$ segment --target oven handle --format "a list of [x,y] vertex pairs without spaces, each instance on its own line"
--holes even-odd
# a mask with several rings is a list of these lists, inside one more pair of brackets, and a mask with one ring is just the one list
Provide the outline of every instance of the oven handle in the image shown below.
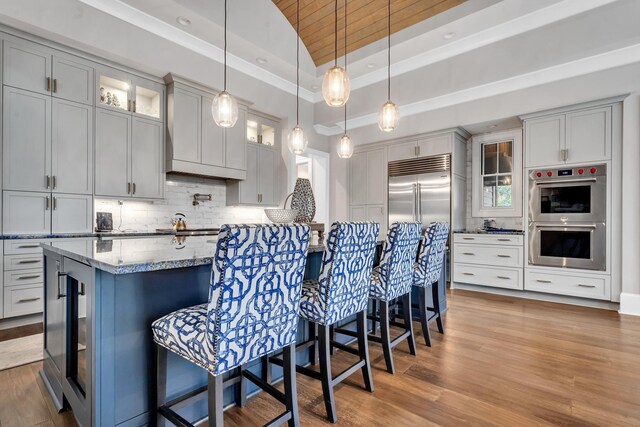
[[546,223],[548,224],[533,224],[534,229],[535,228],[584,228],[595,229],[597,228],[597,224],[563,224],[562,223],[558,224],[552,224]]
[[560,184],[580,183],[591,182],[597,182],[597,178],[585,178],[581,179],[562,180],[540,181],[535,181],[535,184],[539,186],[547,185]]

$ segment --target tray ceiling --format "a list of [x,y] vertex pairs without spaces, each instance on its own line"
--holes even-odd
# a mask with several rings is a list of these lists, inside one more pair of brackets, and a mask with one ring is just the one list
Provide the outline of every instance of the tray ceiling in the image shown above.
[[[300,0],[300,37],[317,67],[334,60],[334,22],[335,0]],[[387,36],[387,0],[348,0],[348,15],[347,54]],[[446,11],[465,2],[467,0],[391,0],[391,32],[394,33]],[[295,29],[296,26],[296,0],[273,0],[274,4],[279,8]],[[345,0],[338,0],[338,58],[344,54],[344,6]]]

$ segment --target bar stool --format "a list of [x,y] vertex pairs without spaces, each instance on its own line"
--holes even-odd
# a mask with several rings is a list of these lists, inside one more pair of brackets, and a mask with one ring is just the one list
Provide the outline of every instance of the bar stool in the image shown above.
[[[295,344],[299,314],[299,304],[310,233],[308,225],[293,224],[289,225],[256,224],[252,225],[223,225],[219,235],[212,270],[208,303],[182,309],[167,315],[153,322],[152,328],[156,352],[156,404],[158,425],[164,425],[165,419],[179,426],[192,426],[171,408],[192,400],[208,391],[209,426],[223,426],[223,390],[233,384],[240,384],[240,406],[244,406],[245,377],[283,403],[287,410],[267,425],[279,425],[285,422],[290,426],[299,426],[295,371]],[[166,403],[166,393],[167,349],[208,371],[208,386]],[[284,394],[250,372],[243,369],[243,365],[284,348]],[[240,371],[224,382],[222,375],[233,370]]]
[[[371,277],[370,296],[373,300],[373,334],[369,334],[369,340],[374,342],[381,343],[386,363],[387,371],[393,374],[395,370],[391,350],[404,340],[408,340],[411,355],[416,355],[415,341],[413,333],[411,310],[403,310],[404,316],[404,323],[389,319],[389,303],[394,300],[400,298],[404,307],[411,307],[411,292],[413,281],[413,270],[420,240],[421,224],[416,222],[398,222],[392,224],[388,232],[387,240],[384,245],[379,265],[373,269],[373,273]],[[403,328],[404,332],[393,340],[390,337],[390,325]],[[375,335],[376,329],[376,321],[380,322],[381,336]],[[379,304],[379,313],[377,316],[375,307]]]
[[[313,334],[310,341],[313,356],[319,349],[320,372],[297,365],[298,372],[321,381],[328,420],[335,424],[337,420],[333,388],[356,371],[361,370],[364,380],[366,390],[372,392],[373,386],[368,349],[366,321],[370,274],[374,258],[379,227],[378,223],[355,223],[335,222],[331,227],[323,257],[319,280],[304,281],[300,306],[300,316],[315,325],[312,330],[317,330],[317,337]],[[332,326],[354,314],[357,316],[356,325],[356,332],[344,329],[334,328],[335,333],[348,335],[357,338],[357,349],[332,340],[330,330]],[[330,354],[333,347],[358,356],[358,361],[335,377],[332,376]]]
[[[429,329],[429,324],[435,319],[439,331],[442,335],[444,331],[440,307],[440,295],[438,283],[442,273],[442,269],[446,245],[449,235],[449,223],[445,222],[433,222],[425,229],[414,271],[413,280],[413,285],[419,287],[419,303],[418,305],[419,315],[413,318],[420,321],[426,345],[431,347],[431,337]],[[431,287],[433,303],[433,307],[428,306],[426,290]],[[433,312],[432,316],[428,312]]]

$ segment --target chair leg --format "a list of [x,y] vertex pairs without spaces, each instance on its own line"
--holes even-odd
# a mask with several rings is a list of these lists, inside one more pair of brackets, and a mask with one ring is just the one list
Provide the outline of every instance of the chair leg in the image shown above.
[[286,409],[291,412],[291,418],[288,422],[289,427],[299,427],[299,418],[297,394],[296,381],[296,355],[295,344],[292,344],[284,348],[283,357],[284,390],[285,394]]
[[152,415],[151,425],[155,425],[158,427],[163,427],[166,425],[164,417],[158,412],[158,408],[166,402],[166,390],[167,368],[167,349],[159,345],[154,343],[155,382],[154,384],[155,390],[153,390],[152,397],[154,401],[152,406],[153,410]]
[[315,341],[310,348],[310,354],[309,356],[311,365],[315,365],[319,362],[318,341],[318,324],[314,322],[309,322],[309,329],[310,339]]
[[439,282],[435,282],[437,283],[432,284],[432,294],[434,310],[436,314],[436,322],[438,329],[439,333],[444,334],[444,328],[440,309],[439,286]]
[[409,332],[409,336],[407,338],[409,346],[410,354],[416,355],[416,347],[414,334],[413,329],[412,317],[411,302],[411,290],[402,297],[403,305],[403,312],[404,318],[405,330]]
[[223,427],[223,411],[224,407],[223,402],[223,394],[224,390],[223,383],[223,378],[221,375],[215,376],[209,373],[208,376],[208,410],[209,414],[208,427]]
[[425,287],[420,287],[419,292],[419,313],[420,321],[425,342],[427,346],[431,347],[431,338],[429,328],[429,324],[428,320],[429,314],[427,310],[426,291]]
[[[240,382],[236,386],[235,391],[236,395],[235,397],[236,401],[236,405],[242,408],[246,406],[247,399],[246,394],[247,396],[246,389],[246,380],[243,374],[244,369],[245,371],[245,366],[241,365],[238,369],[240,378]],[[263,360],[267,359],[267,355]]]
[[375,335],[377,330],[377,325],[376,316],[378,316],[377,309],[377,299],[371,299],[372,315],[372,328],[370,332]]
[[367,319],[366,321],[367,310],[365,309],[364,311],[357,313],[357,333],[359,357],[365,361],[365,364],[362,368],[362,372],[365,384],[365,389],[370,392],[374,391],[368,346]]
[[331,346],[331,342],[336,340],[335,326],[331,324],[330,329],[330,353],[332,356],[335,355],[336,350],[332,344]]
[[383,351],[387,369],[388,373],[395,374],[395,369],[392,356],[391,340],[390,339],[389,311],[388,302],[386,301],[380,300],[380,318],[381,340]]
[[319,357],[320,364],[321,380],[326,410],[329,421],[333,423],[337,422],[337,419],[332,381],[333,379],[331,371],[330,354],[330,334],[329,327],[324,325],[319,325],[319,348],[320,352]]

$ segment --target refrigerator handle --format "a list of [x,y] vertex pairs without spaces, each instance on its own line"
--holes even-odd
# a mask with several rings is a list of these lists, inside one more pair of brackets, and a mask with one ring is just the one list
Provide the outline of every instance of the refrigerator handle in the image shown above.
[[414,217],[414,221],[418,221],[418,184],[414,183],[415,184],[412,184],[413,189],[414,203],[414,211],[413,213]]
[[421,208],[421,185],[419,182],[417,185],[416,198],[417,214],[416,221],[418,222],[422,222],[422,220],[421,215],[422,217]]

